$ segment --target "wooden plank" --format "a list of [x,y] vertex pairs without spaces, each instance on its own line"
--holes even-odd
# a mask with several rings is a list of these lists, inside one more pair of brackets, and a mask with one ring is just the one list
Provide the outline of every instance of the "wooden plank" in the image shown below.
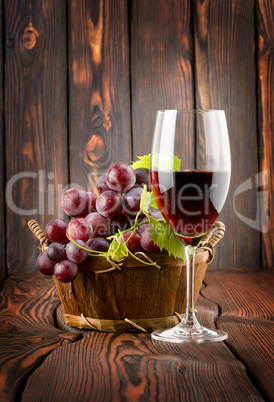
[[262,203],[261,207],[262,213],[262,262],[264,266],[274,266],[274,206],[273,202],[274,196],[274,167],[273,163],[274,155],[274,143],[273,139],[274,125],[274,24],[274,4],[273,0],[257,0],[257,27],[258,49],[258,117],[259,139],[259,168],[262,173],[261,188],[264,192],[261,199]]
[[201,294],[205,297],[221,305],[222,316],[229,316],[247,318],[255,318],[268,320],[272,319],[274,307],[274,281],[273,274],[271,269],[237,269],[230,272],[226,270],[219,271],[213,270],[207,270],[204,280],[206,286],[201,290]]
[[[3,5],[2,0],[0,2],[0,262],[0,275],[6,273],[6,245],[5,217],[6,213],[5,206],[5,137],[3,115],[3,96],[4,92],[3,69],[3,28],[2,24],[3,20]],[[1,286],[1,279],[0,284]]]
[[[30,377],[23,392],[22,401],[37,400],[43,398],[55,402],[68,399],[72,402],[82,400],[126,400],[131,401],[144,400],[153,401],[157,400],[170,401],[195,400],[203,401],[222,400],[245,400],[247,395],[251,401],[263,401],[249,379],[243,366],[231,353],[224,343],[197,345],[185,345],[179,354],[158,353],[151,342],[150,335],[141,333],[137,334],[124,333],[118,334],[91,332],[89,336],[72,345],[65,345],[52,353]],[[200,298],[198,305],[205,308],[207,314],[201,314],[201,318],[206,317],[205,324],[214,327],[214,322],[218,308],[214,303]]]
[[259,207],[257,201],[256,175],[258,171],[258,154],[256,124],[256,92],[254,26],[254,0],[238,0],[218,1],[213,3],[209,0],[196,0],[194,8],[195,35],[196,108],[224,109],[226,113],[230,138],[232,159],[232,175],[230,189],[226,203],[219,219],[224,222],[227,228],[225,237],[219,246],[212,267],[254,267],[260,265],[260,224],[256,220],[259,216]]
[[67,156],[66,133],[67,128],[66,93],[66,48],[65,3],[48,0],[39,1],[29,0],[16,1],[4,1],[6,38],[5,59],[5,108],[6,142],[7,203],[7,261],[8,269],[10,273],[17,270],[19,265],[21,270],[35,270],[35,260],[37,256],[32,235],[27,227],[27,221],[32,218],[37,219],[43,227],[53,216],[57,217],[59,213],[59,204],[58,193],[67,181]]
[[274,382],[274,372],[273,361],[274,357],[273,350],[274,328],[273,322],[260,320],[235,318],[232,319],[228,317],[220,317],[217,321],[218,328],[225,330],[229,334],[229,338],[227,342],[233,354],[244,363],[247,370],[250,374],[250,378],[252,382],[256,387],[265,400],[270,400],[273,398]]
[[28,274],[24,273],[15,276],[11,276],[5,281],[4,286],[0,294],[0,370],[0,400],[4,402],[6,401],[19,400],[26,379],[35,368],[56,348],[79,339],[82,335],[60,331],[54,324],[54,312],[59,302],[52,278],[44,277],[40,274]]
[[208,271],[205,278],[206,287],[201,291],[202,295],[216,302],[220,306],[221,315],[216,322],[217,327],[228,332],[229,337],[226,342],[236,357],[244,363],[250,375],[250,377],[265,400],[271,400],[273,397],[274,381],[273,352],[273,341],[274,331],[273,316],[274,306],[273,297],[274,281],[272,269],[258,269],[260,270],[224,271],[220,272],[216,271]]
[[92,1],[84,0],[70,0],[68,10],[68,34],[69,70],[69,120],[70,142],[70,173],[71,183],[75,183],[89,190],[95,190],[95,183],[100,175],[105,172],[112,163],[120,161],[131,162],[131,143],[129,79],[128,16],[128,2],[124,0],[107,1],[103,0]]
[[157,109],[193,108],[193,78],[192,65],[193,61],[191,15],[191,1],[174,0],[168,3],[164,0],[154,1],[152,6],[150,0],[133,0],[131,14],[132,19],[131,46],[132,103],[133,154],[133,158],[151,152],[152,141],[155,117]]

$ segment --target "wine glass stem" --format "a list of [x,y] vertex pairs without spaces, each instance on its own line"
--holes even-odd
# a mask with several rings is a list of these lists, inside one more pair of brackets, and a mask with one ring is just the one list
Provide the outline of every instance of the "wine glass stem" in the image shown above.
[[193,251],[193,246],[185,246],[186,256],[186,266],[187,280],[187,284],[186,297],[187,295],[186,304],[186,309],[185,314],[181,322],[181,325],[199,329],[201,326],[198,321],[196,317],[194,305],[194,281],[195,259],[195,248]]

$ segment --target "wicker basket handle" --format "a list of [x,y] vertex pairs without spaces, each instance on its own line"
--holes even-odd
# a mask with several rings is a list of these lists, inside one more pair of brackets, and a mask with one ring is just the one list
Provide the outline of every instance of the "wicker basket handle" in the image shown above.
[[[209,251],[210,255],[209,259],[206,261],[209,263],[213,260],[214,256],[214,246],[223,238],[225,231],[225,226],[222,222],[218,221],[215,221],[211,226],[208,231],[202,238],[199,248],[203,248]],[[212,237],[213,233],[215,235]]]
[[45,251],[48,247],[50,243],[49,242],[44,232],[41,228],[37,221],[33,219],[28,222],[28,226],[32,233],[37,237],[40,242],[40,245],[37,247],[41,250],[39,251]]

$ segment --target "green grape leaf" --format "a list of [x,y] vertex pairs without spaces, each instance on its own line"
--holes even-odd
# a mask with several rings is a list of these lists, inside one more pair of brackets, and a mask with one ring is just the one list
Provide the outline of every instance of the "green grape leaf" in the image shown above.
[[131,167],[135,170],[139,168],[142,168],[150,170],[151,154],[146,154],[148,155],[141,156],[137,156],[138,159],[140,159],[136,161],[131,164]]
[[143,190],[141,194],[140,205],[140,211],[144,212],[148,212],[149,207],[151,202],[151,194],[148,190],[147,192],[147,186],[145,185],[143,185]]
[[168,250],[169,255],[173,255],[174,257],[181,258],[185,261],[185,250],[183,245],[181,241],[175,233],[167,222],[160,222],[156,220],[147,214],[148,219],[151,224],[150,232],[151,234],[151,239],[154,243],[158,245],[161,251],[164,249]]
[[123,241],[123,238],[120,232],[114,236],[112,236],[112,241],[109,247],[107,254],[107,258],[111,258],[113,260],[118,262],[122,260],[126,257],[128,256],[128,249],[126,245]]
[[176,156],[174,156],[173,163],[173,167],[174,171],[178,172],[179,170],[180,172],[181,159],[180,159]]
[[178,156],[174,156],[173,163],[173,168],[175,172],[180,172],[181,161],[182,160],[176,157]]
[[[159,161],[159,156],[157,153],[153,158],[153,165],[160,170],[167,170],[180,171],[181,160],[175,155],[171,154],[161,154],[161,157]],[[144,168],[150,170],[151,166],[151,154],[141,156],[137,156],[138,160],[132,163],[131,167],[135,170],[139,168]]]

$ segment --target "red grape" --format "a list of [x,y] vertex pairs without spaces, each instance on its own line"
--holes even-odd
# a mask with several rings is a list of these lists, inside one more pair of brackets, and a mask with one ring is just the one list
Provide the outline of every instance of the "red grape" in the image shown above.
[[127,191],[133,187],[136,181],[136,178],[135,173],[131,166],[125,163],[116,163],[110,167],[107,173],[106,177],[109,188],[121,194],[122,194]]
[[151,234],[149,231],[151,224],[148,224],[148,225],[145,230],[143,230],[140,234],[140,241],[141,245],[145,251],[152,252],[159,252],[160,250],[159,246],[157,246],[151,239],[150,241],[151,235]]
[[[75,263],[80,263],[84,261],[88,258],[88,251],[83,249],[72,242],[71,242],[67,244],[66,249],[66,253],[67,259]],[[76,243],[80,246],[87,248],[87,244],[80,240],[77,240]]]
[[127,214],[128,215],[132,217],[136,216],[138,212],[140,209],[140,202],[141,196],[143,189],[140,187],[135,187],[130,190],[124,194],[123,199],[123,204],[124,210]]
[[140,185],[145,184],[147,185],[147,189],[150,191],[151,191],[150,174],[150,170],[148,169],[143,168],[139,168],[135,170],[136,180],[136,184]]
[[109,230],[111,235],[117,234],[118,230],[123,231],[130,228],[132,226],[131,219],[126,214],[122,213],[121,214],[114,218],[109,220]]
[[65,259],[66,255],[66,251],[64,246],[60,243],[55,242],[55,243],[50,244],[50,245],[47,250],[47,256],[51,262],[52,261],[55,262],[55,263]]
[[95,237],[99,236],[100,237],[104,237],[108,235],[109,231],[109,223],[108,219],[101,215],[97,212],[92,212],[85,218],[89,223],[91,226],[93,230],[93,236]]
[[89,192],[87,192],[87,193],[89,197],[90,203],[90,207],[91,205],[92,209],[96,211],[96,201],[98,197],[95,193]]
[[102,237],[97,237],[90,239],[87,243],[87,248],[89,248],[91,250],[103,252],[107,252],[109,247],[110,243],[109,241]]
[[147,221],[147,223],[142,225],[138,226],[138,232],[140,233],[146,229],[148,224],[149,224],[148,222],[148,218],[144,215],[140,216],[138,219],[138,223],[143,223],[141,222]]
[[[149,215],[155,219],[157,220],[162,219],[163,219],[163,217],[160,211],[161,210],[159,210],[155,208],[151,208],[150,206],[149,211]],[[145,222],[143,221],[148,221],[148,217],[143,214],[144,215],[140,215],[138,219],[138,223]],[[139,233],[143,231],[148,227],[146,226],[150,223],[146,223],[148,224],[145,224],[138,226],[138,231]]]
[[90,199],[88,193],[83,190],[76,188],[72,188],[67,190],[62,194],[61,199],[61,204],[62,208],[66,214],[72,217],[84,217],[88,214],[90,206]]
[[60,281],[63,282],[67,283],[72,281],[76,278],[78,271],[78,266],[74,263],[68,260],[64,260],[60,262],[59,262],[55,265],[54,272],[55,277]]
[[117,216],[121,213],[123,207],[122,206],[122,200],[120,196],[117,192],[110,190],[102,193],[97,199],[96,204],[96,208],[99,213],[100,214],[107,218],[113,218]]
[[160,210],[155,208],[150,207],[149,210],[149,215],[155,219],[157,220],[162,219],[163,219],[163,216]]
[[38,270],[43,274],[49,276],[54,274],[54,272],[55,262],[50,261],[47,255],[47,253],[48,252],[44,251],[38,257],[36,262]]
[[47,224],[45,229],[45,233],[48,239],[51,243],[58,242],[56,243],[67,244],[69,240],[67,238],[66,234],[66,230],[68,225],[68,221],[61,219],[53,219]]
[[97,189],[99,194],[104,193],[102,192],[106,191],[110,190],[109,186],[107,184],[106,177],[106,173],[102,175],[101,175],[97,181],[96,186]]
[[79,239],[85,241],[86,241],[93,236],[93,230],[90,224],[86,219],[82,218],[76,218],[69,222],[66,233],[69,240],[72,238],[74,240]]
[[125,233],[123,233],[122,237],[123,235],[124,242],[126,242],[126,244],[130,252],[134,253],[142,250],[142,247],[140,241],[140,236],[135,230],[134,234],[133,231],[129,231]]

